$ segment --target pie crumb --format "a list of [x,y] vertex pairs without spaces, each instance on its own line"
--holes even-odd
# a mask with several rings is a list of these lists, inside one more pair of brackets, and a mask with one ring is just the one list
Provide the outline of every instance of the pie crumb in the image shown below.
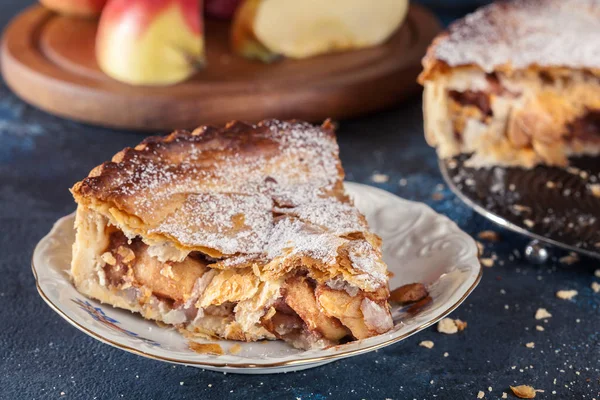
[[519,398],[530,399],[535,398],[536,392],[534,388],[530,386],[526,385],[520,385],[515,387],[511,386],[510,387],[510,388],[515,395]]
[[376,183],[384,183],[388,182],[389,178],[389,176],[385,174],[378,173],[374,173],[371,177],[371,180]]
[[543,331],[545,330],[543,326],[537,325],[535,326],[537,327],[535,327],[537,331]]
[[596,293],[599,293],[600,291],[600,283],[596,282],[592,282],[591,286],[592,290]]
[[576,253],[572,252],[565,256],[559,258],[559,262],[563,264],[570,265],[575,263],[579,261],[579,257]]
[[479,391],[477,395],[478,400],[479,399],[483,399],[485,395],[486,394],[482,391]]
[[502,397],[500,398],[505,399],[508,397],[506,392],[502,392]]
[[429,340],[427,340],[419,343],[419,346],[424,347],[430,349],[434,347],[434,342]]
[[444,352],[443,356],[446,357],[450,356],[449,355],[449,353],[448,352]]
[[545,308],[540,308],[536,311],[535,315],[535,319],[538,320],[544,319],[552,317],[552,313],[551,315]]
[[529,342],[528,344],[527,342],[525,346],[528,348],[533,348],[535,347],[535,343],[533,342]]
[[558,290],[560,291],[556,292],[556,297],[560,299],[566,300],[570,300],[574,298],[578,293],[576,290]]
[[596,269],[598,270],[595,270],[594,275],[599,278],[600,278],[600,269]]
[[494,231],[490,230],[487,230],[479,232],[478,237],[479,239],[493,242],[497,242],[501,239],[498,233]]
[[494,263],[494,260],[491,258],[481,258],[480,260],[482,265],[483,265],[486,267],[493,267]]
[[523,223],[529,228],[533,228],[535,226],[535,222],[533,220],[529,219],[525,219],[524,221],[523,219]]
[[467,328],[468,323],[459,319],[455,319],[454,322],[458,330],[458,331],[462,331]]
[[600,197],[600,184],[588,184],[588,188],[594,197]]
[[438,332],[448,334],[454,334],[458,332],[458,328],[455,322],[455,321],[450,318],[444,318],[438,322],[438,327],[437,325]]

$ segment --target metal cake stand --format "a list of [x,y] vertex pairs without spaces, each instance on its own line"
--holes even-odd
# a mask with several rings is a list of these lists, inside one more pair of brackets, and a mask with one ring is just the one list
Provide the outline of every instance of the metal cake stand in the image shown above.
[[563,168],[540,166],[530,169],[499,167],[475,169],[465,166],[467,155],[439,161],[439,167],[447,184],[458,197],[481,215],[506,228],[534,239],[525,250],[531,261],[544,262],[548,254],[542,244],[554,246],[595,258],[600,258],[600,160],[592,157],[584,157],[573,160],[571,167]]

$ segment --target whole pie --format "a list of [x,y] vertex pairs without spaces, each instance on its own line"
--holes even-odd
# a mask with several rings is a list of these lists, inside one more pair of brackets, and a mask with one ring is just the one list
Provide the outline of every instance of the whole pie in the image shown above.
[[333,127],[328,121],[319,127],[304,122],[269,120],[254,125],[234,121],[222,128],[204,126],[192,132],[177,131],[166,137],[150,137],[134,148],[127,148],[91,171],[88,177],[73,186],[72,192],[78,205],[75,225],[77,230],[71,269],[74,284],[82,294],[117,307],[140,313],[144,317],[177,327],[186,334],[246,341],[282,339],[299,348],[319,348],[385,333],[393,327],[388,301],[389,296],[387,267],[382,258],[380,238],[370,232],[366,221],[343,190],[343,174]]
[[519,0],[510,2],[498,2],[485,7],[457,22],[434,40],[423,61],[424,69],[419,79],[424,86],[424,107],[425,131],[428,142],[436,147],[440,157],[445,158],[464,153],[471,155],[469,162],[474,166],[511,165],[530,167],[539,164],[566,166],[571,155],[600,155],[600,0]]

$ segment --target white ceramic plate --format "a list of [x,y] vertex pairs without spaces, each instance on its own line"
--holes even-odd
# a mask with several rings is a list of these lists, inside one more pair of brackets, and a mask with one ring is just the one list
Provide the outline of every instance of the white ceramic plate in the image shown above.
[[[56,312],[78,329],[101,341],[127,351],[150,358],[225,372],[244,373],[272,373],[299,370],[318,366],[336,360],[365,353],[400,341],[428,327],[457,308],[478,284],[481,276],[481,269],[474,240],[446,217],[436,213],[426,205],[405,200],[383,190],[355,183],[346,183],[346,188],[358,207],[366,216],[373,231],[383,238],[384,258],[394,275],[389,282],[391,290],[406,283],[421,282],[427,284],[432,301],[416,313],[398,306],[393,306],[394,329],[386,334],[322,350],[303,351],[295,349],[280,341],[244,343],[223,340],[210,343],[220,343],[225,355],[199,354],[189,349],[187,340],[173,329],[161,327],[132,313],[88,299],[77,292],[70,282],[68,274],[71,258],[71,249],[74,239],[73,214],[58,220],[48,235],[41,240],[34,251],[32,266],[40,295]],[[235,344],[241,345],[241,351],[232,355],[228,350]]]

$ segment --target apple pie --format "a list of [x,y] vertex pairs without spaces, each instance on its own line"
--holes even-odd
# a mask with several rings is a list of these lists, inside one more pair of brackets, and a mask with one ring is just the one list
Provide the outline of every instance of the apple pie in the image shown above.
[[453,24],[432,43],[423,61],[424,69],[418,80],[424,85],[424,106],[425,132],[428,142],[436,147],[440,157],[445,158],[465,153],[470,155],[469,163],[473,166],[510,165],[529,168],[539,164],[566,166],[570,156],[600,154],[600,0],[519,0],[510,2],[498,2],[482,8]]
[[269,120],[253,125],[233,121],[223,128],[204,126],[192,132],[177,131],[165,137],[150,137],[134,148],[127,148],[96,168],[71,190],[78,205],[75,224],[76,232],[71,270],[73,282],[82,294],[117,307],[140,313],[143,317],[177,327],[185,334],[245,341],[281,339],[300,349],[320,348],[385,333],[394,327],[388,303],[389,294],[387,266],[382,260],[381,239],[369,230],[366,220],[343,190],[343,174],[333,127],[329,120],[319,127],[304,122]]

